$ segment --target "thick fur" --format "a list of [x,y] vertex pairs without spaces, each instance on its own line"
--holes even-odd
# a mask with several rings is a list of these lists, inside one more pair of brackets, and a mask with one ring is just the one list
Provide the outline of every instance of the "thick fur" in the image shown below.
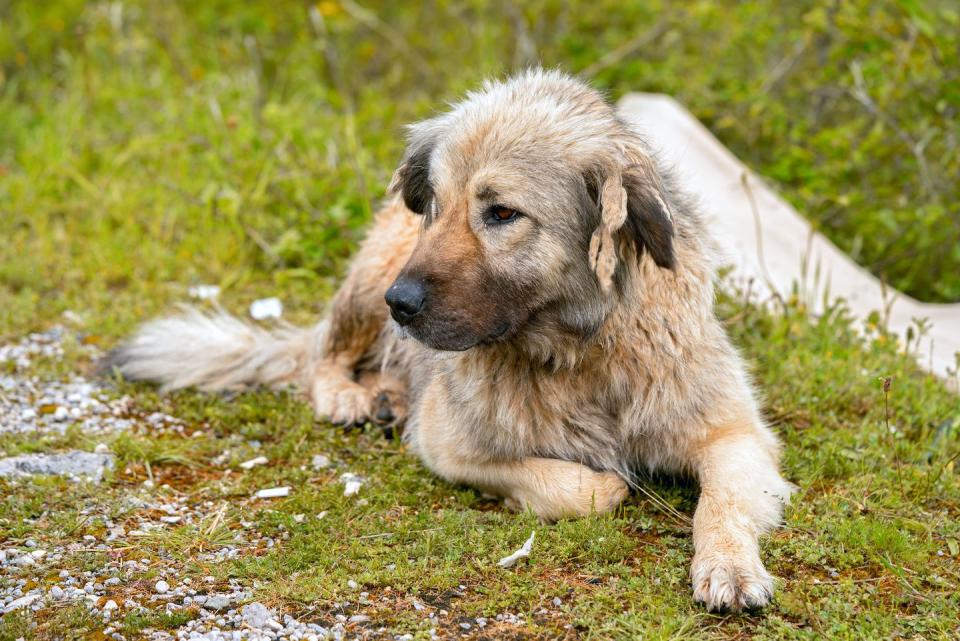
[[[158,381],[167,388],[219,389],[240,384],[298,384],[310,397],[318,414],[344,423],[367,420],[389,403],[397,420],[408,414],[404,438],[428,467],[442,477],[504,496],[510,507],[532,510],[547,521],[614,509],[642,471],[688,474],[699,482],[703,493],[693,519],[694,557],[690,573],[695,597],[713,610],[763,607],[771,598],[774,583],[760,561],[758,537],[776,525],[791,488],[778,473],[779,443],[761,419],[744,366],[713,313],[715,249],[691,200],[683,196],[640,138],[594,90],[560,72],[533,70],[501,82],[490,82],[442,115],[410,127],[409,148],[390,186],[395,195],[379,214],[325,320],[314,331],[267,333],[223,316],[206,317],[195,312],[147,324],[111,361],[127,377]],[[384,294],[397,278],[418,283],[428,291],[420,313],[391,322]],[[499,208],[520,213],[503,224],[490,217]]]

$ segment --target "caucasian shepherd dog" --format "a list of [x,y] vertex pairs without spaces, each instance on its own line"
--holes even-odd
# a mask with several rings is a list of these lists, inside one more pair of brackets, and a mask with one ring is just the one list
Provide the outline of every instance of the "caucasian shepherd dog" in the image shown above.
[[429,469],[451,482],[468,484],[503,497],[512,509],[531,510],[547,521],[615,509],[643,471],[692,475],[702,490],[693,520],[694,555],[690,574],[695,599],[718,611],[763,607],[772,597],[773,581],[761,562],[757,537],[778,524],[791,487],[778,473],[778,441],[762,419],[744,365],[713,312],[716,252],[694,204],[685,197],[636,132],[597,91],[557,71],[530,70],[504,81],[489,82],[444,113],[409,127],[409,145],[390,185],[390,198],[378,214],[324,320],[310,330],[285,327],[269,332],[220,313],[206,315],[194,310],[149,323],[111,355],[107,365],[129,379],[157,381],[166,389],[220,390],[248,385],[295,385],[308,395],[318,415],[339,423],[405,421],[404,439]]

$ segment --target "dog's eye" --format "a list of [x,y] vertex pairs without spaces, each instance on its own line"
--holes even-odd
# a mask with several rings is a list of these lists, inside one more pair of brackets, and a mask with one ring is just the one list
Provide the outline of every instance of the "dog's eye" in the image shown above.
[[496,205],[490,208],[487,213],[487,222],[493,224],[500,224],[510,222],[521,216],[519,211],[502,206]]

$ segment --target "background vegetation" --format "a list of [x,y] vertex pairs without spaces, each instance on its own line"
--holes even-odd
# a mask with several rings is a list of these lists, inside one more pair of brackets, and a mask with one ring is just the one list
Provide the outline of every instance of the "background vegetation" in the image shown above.
[[[6,0],[0,8],[0,337],[6,341],[59,322],[68,309],[81,319],[83,340],[109,345],[143,319],[185,298],[189,283],[219,283],[226,307],[241,311],[254,296],[280,295],[291,321],[310,322],[321,309],[384,189],[401,151],[402,124],[432,113],[486,77],[536,62],[581,73],[616,98],[630,90],[670,92],[856,259],[922,300],[960,300],[959,149],[960,13],[950,1],[650,2],[540,0],[528,3],[435,0],[421,3],[327,0],[318,3],[143,0],[116,2]],[[770,417],[787,442],[786,474],[802,487],[783,529],[763,547],[768,566],[784,580],[777,604],[760,616],[711,616],[694,606],[688,595],[689,524],[663,505],[690,513],[696,491],[666,482],[651,485],[659,500],[635,497],[620,514],[541,528],[532,518],[504,513],[475,493],[434,480],[396,444],[371,431],[346,435],[314,422],[304,404],[262,391],[231,399],[185,393],[158,399],[148,387],[122,386],[144,413],[158,409],[181,417],[199,433],[188,441],[143,431],[116,437],[109,445],[122,457],[116,476],[100,489],[56,481],[0,488],[0,540],[13,546],[31,536],[45,545],[65,545],[104,528],[80,512],[98,503],[123,520],[122,497],[151,473],[196,504],[227,501],[210,541],[186,526],[131,552],[196,578],[210,572],[253,586],[255,597],[304,618],[328,622],[355,578],[374,596],[418,597],[452,613],[440,632],[459,635],[458,620],[508,611],[528,613],[519,638],[693,638],[957,638],[960,497],[956,397],[915,367],[881,325],[865,340],[853,332],[842,305],[815,321],[789,300],[775,317],[731,297],[719,309],[756,371]],[[209,548],[242,522],[287,539],[284,544],[211,567],[197,560],[184,540]],[[0,638],[56,637],[65,629],[94,630],[99,622],[67,611],[33,621],[11,615],[0,622]],[[334,475],[312,476],[302,469],[318,451],[370,479],[365,504],[344,500]],[[42,440],[7,435],[0,440],[4,453],[93,446],[87,436],[72,432]],[[426,635],[420,613],[397,604],[373,612],[377,626]],[[491,563],[520,544],[534,527],[540,532],[531,566],[506,574]],[[90,368],[84,351],[68,351],[68,359],[16,374],[57,378]],[[273,463],[246,475],[220,476],[247,455],[254,439]],[[289,500],[265,505],[247,500],[252,489],[281,483],[299,488]],[[80,551],[70,558],[79,568],[98,564],[98,557]],[[555,617],[535,614],[556,596],[564,603]],[[324,521],[297,522],[293,514],[330,512]],[[895,381],[887,399],[878,381],[886,376]]]

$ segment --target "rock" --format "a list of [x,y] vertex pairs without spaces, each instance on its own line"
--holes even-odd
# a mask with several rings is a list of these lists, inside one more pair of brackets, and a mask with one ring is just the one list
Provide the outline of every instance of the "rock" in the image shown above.
[[109,600],[103,605],[102,610],[106,612],[118,609],[118,604],[113,600]]
[[216,595],[212,596],[208,596],[203,604],[207,608],[213,610],[224,610],[229,608],[232,602],[229,597],[221,595]]
[[29,454],[0,459],[0,477],[40,475],[53,475],[79,477],[86,477],[95,482],[100,482],[103,477],[105,470],[112,470],[114,466],[114,459],[112,455],[104,453],[94,453],[78,451],[72,451],[59,454]]
[[366,615],[358,614],[349,617],[348,621],[351,623],[357,623],[366,622],[370,621],[370,617]]
[[25,608],[30,606],[40,598],[40,594],[30,594],[14,600],[7,604],[3,611],[6,614],[22,608]]
[[64,590],[60,587],[55,585],[50,589],[49,594],[50,598],[57,600],[64,598],[65,594]]
[[103,454],[110,453],[110,449],[106,444],[102,443],[98,443],[94,449],[95,453]]
[[240,464],[239,467],[245,470],[249,470],[257,466],[266,464],[270,461],[264,456],[258,456],[258,457],[251,459]]
[[330,459],[327,455],[323,454],[317,454],[312,457],[311,465],[315,470],[319,470],[324,469],[330,467],[331,463]]
[[251,317],[256,320],[277,319],[282,316],[283,306],[280,300],[274,297],[256,300],[250,305],[249,312]]
[[258,630],[266,627],[273,619],[273,613],[265,606],[257,601],[246,605],[242,608],[241,613],[244,622],[250,627]]
[[355,590],[359,587],[358,586],[357,582],[352,579],[351,579],[347,581],[347,585],[350,589]]
[[288,496],[290,492],[290,486],[281,486],[281,487],[261,489],[255,493],[255,498],[280,498]]
[[343,495],[347,497],[356,495],[360,490],[365,481],[361,476],[349,472],[341,475],[340,480],[344,485],[344,490]]
[[156,592],[159,594],[163,594],[167,592],[170,587],[168,583],[164,580],[160,580],[156,582],[154,587]]

